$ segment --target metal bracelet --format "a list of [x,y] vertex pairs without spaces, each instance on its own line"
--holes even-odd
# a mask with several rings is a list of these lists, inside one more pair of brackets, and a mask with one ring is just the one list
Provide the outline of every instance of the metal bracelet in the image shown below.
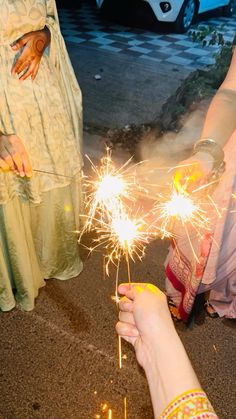
[[213,168],[212,170],[216,170],[219,168],[221,168],[224,162],[224,152],[221,146],[218,145],[213,139],[209,138],[205,138],[197,141],[194,146],[194,153],[192,154],[196,154],[198,152],[205,152],[209,154],[213,157],[214,161]]

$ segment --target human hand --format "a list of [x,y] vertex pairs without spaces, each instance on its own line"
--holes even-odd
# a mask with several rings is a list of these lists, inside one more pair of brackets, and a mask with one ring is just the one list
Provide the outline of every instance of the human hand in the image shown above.
[[166,296],[158,288],[151,284],[143,283],[133,283],[119,285],[118,292],[124,296],[119,303],[120,312],[119,313],[119,321],[116,326],[117,333],[128,342],[129,342],[134,346],[137,359],[140,365],[145,368],[155,343],[162,339],[163,334],[166,330],[170,330],[174,328],[170,313],[168,308]]
[[4,172],[8,171],[12,171],[21,176],[22,177],[26,176],[31,178],[32,174],[32,169],[29,158],[28,154],[22,142],[18,136],[14,135],[0,135],[0,170]]
[[214,161],[212,156],[208,153],[204,152],[199,152],[191,157],[181,162],[176,166],[176,170],[174,176],[174,186],[177,191],[190,191],[196,188],[202,186],[206,182],[208,177],[210,173],[213,168]]
[[20,80],[24,80],[31,76],[31,79],[34,80],[37,74],[42,56],[45,50],[49,44],[51,37],[49,29],[45,25],[45,28],[41,30],[29,32],[20,38],[14,43],[11,45],[12,51],[17,51],[23,48],[21,53],[13,65],[11,72],[13,74],[17,74],[24,73],[20,76]]

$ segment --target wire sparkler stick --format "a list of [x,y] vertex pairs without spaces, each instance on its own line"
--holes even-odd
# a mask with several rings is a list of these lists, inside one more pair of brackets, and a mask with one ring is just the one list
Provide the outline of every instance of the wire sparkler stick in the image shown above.
[[[87,157],[90,162],[95,178],[87,178],[86,182],[87,198],[86,206],[88,210],[87,218],[82,233],[86,230],[95,229],[98,237],[94,241],[94,246],[91,251],[100,247],[104,247],[104,258],[106,258],[106,272],[109,276],[109,266],[112,262],[116,267],[116,285],[115,300],[117,304],[119,300],[118,293],[118,283],[120,262],[123,257],[125,258],[127,269],[128,282],[131,283],[130,257],[132,260],[136,255],[140,260],[144,253],[144,244],[147,242],[149,235],[148,231],[144,231],[145,221],[141,218],[136,220],[131,217],[130,205],[133,201],[134,189],[140,190],[141,188],[137,185],[135,176],[129,168],[130,158],[124,165],[117,169],[111,159],[111,152],[107,147],[106,156],[101,159],[100,167],[96,167],[91,160]],[[122,348],[121,337],[118,335],[118,346],[119,368],[122,368]],[[137,166],[133,164],[132,168]]]
[[127,399],[125,396],[124,401],[124,419],[127,419]]
[[61,174],[54,172],[46,171],[38,169],[33,169],[34,172],[37,172],[43,174],[47,174],[61,177],[65,178],[72,179],[75,177],[73,176],[72,176]]

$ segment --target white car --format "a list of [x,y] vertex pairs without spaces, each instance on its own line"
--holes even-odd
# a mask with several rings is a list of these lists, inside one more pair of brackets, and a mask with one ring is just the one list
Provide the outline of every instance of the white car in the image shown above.
[[[207,12],[214,9],[221,8],[223,15],[227,16],[231,16],[233,13],[233,0],[171,0],[167,1],[151,0],[137,0],[137,6],[142,2],[148,3],[151,9],[158,21],[163,22],[170,23],[174,23],[177,32],[186,32],[190,27],[194,19],[199,14]],[[104,7],[109,2],[114,2],[114,0],[96,0],[97,6],[100,8]]]

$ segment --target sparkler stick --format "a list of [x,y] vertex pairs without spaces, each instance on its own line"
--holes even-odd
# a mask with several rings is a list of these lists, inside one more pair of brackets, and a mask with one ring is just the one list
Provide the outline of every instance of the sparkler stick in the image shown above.
[[118,349],[119,363],[119,367],[121,370],[122,366],[122,346],[121,337],[122,336],[118,335]]
[[[117,309],[118,307],[119,300],[118,291],[119,273],[120,260],[118,260],[118,263],[116,271],[116,282],[115,297],[115,301],[117,305]],[[121,370],[122,366],[122,344],[121,337],[122,336],[118,335],[118,357],[119,367]]]
[[[109,266],[110,262],[114,263],[117,267],[116,272],[116,285],[115,300],[117,304],[119,300],[118,293],[119,268],[121,259],[124,255],[127,268],[128,282],[131,284],[130,258],[134,259],[134,254],[140,258],[144,255],[144,243],[147,241],[149,234],[141,231],[142,226],[145,224],[143,219],[135,220],[128,216],[130,212],[129,204],[133,201],[133,193],[135,186],[139,194],[142,188],[136,184],[135,177],[132,173],[127,177],[129,169],[130,158],[120,169],[116,169],[111,159],[111,153],[107,147],[107,153],[105,157],[101,159],[101,163],[100,167],[96,167],[87,155],[87,157],[91,164],[92,169],[96,176],[96,179],[88,179],[86,185],[88,201],[86,205],[89,209],[85,226],[81,234],[87,229],[94,227],[97,231],[98,237],[95,241],[95,246],[91,251],[101,246],[105,247],[106,268],[106,272],[109,276]],[[118,348],[119,368],[122,368],[122,344],[121,337],[118,335]]]
[[127,399],[125,396],[124,401],[124,419],[127,419]]
[[73,179],[74,177],[75,176],[70,176],[62,174],[61,174],[54,172],[46,171],[37,169],[33,169],[34,172],[38,172],[39,173],[52,175],[61,177],[66,178]]
[[128,245],[126,244],[125,254],[127,267],[128,281],[130,285],[131,283],[131,276],[130,265],[129,254]]

